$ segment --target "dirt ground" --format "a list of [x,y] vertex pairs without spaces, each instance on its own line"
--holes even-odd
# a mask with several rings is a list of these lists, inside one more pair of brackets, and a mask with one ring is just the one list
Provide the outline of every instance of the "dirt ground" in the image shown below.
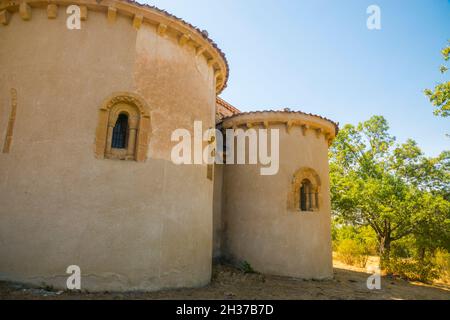
[[[340,299],[392,299],[396,300],[427,299],[450,300],[450,286],[443,284],[428,285],[420,283],[415,283],[389,277],[382,277],[381,284],[381,290],[367,290],[366,282],[370,274],[362,269],[345,265],[338,261],[334,261],[334,279],[325,281],[309,281],[273,276],[265,276],[257,274],[245,274],[238,269],[225,265],[214,266],[212,283],[207,287],[196,289],[171,290],[154,293],[81,293],[48,291],[41,288],[32,288],[17,284],[0,282],[0,299],[23,299],[96,300],[100,299],[115,300],[122,300],[126,299],[137,300],[157,299],[198,300],[204,299],[209,300],[224,299],[237,300],[271,299],[282,300],[297,300],[308,299],[317,300]],[[376,259],[371,259],[370,264],[376,264]]]

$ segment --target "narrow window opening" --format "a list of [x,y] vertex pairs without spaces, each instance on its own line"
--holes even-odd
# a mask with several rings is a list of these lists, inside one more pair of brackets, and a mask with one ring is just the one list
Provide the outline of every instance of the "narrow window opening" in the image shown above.
[[318,198],[318,193],[314,192],[312,184],[308,179],[306,179],[302,181],[302,182],[300,190],[300,210],[305,212],[309,211],[313,211],[317,208]]
[[128,132],[128,116],[125,114],[120,114],[116,122],[115,126],[113,130],[112,141],[112,148],[119,149],[125,149],[127,148]]

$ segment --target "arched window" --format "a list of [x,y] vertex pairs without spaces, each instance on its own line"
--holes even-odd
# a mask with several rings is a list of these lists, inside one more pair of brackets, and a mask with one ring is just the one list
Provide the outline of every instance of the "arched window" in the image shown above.
[[303,167],[297,171],[294,175],[292,182],[291,191],[288,196],[288,206],[289,210],[295,211],[308,212],[314,212],[319,211],[320,207],[320,200],[321,202],[320,191],[321,183],[320,178],[314,170],[310,168]]
[[120,114],[117,120],[113,130],[112,140],[112,144],[111,146],[112,148],[121,149],[126,149],[127,145],[128,129],[128,116],[125,114]]
[[133,93],[119,92],[109,97],[100,108],[98,124],[96,134],[96,143],[95,148],[97,158],[103,159],[132,160],[140,162],[146,160],[150,133],[150,114],[149,109],[144,99]]

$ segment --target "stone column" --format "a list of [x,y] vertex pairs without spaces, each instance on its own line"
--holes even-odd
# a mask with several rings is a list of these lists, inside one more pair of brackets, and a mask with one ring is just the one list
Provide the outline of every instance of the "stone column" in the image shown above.
[[112,141],[113,129],[114,131],[114,125],[108,124],[107,134],[106,145],[106,149],[105,156],[107,157],[111,157]]
[[135,159],[135,148],[137,132],[137,128],[134,127],[129,129],[129,133],[127,149],[127,153],[126,157],[128,161],[129,160]]
[[126,159],[129,160],[135,160],[136,158],[136,150],[137,130],[139,121],[139,117],[138,115],[134,115],[129,117],[129,124],[128,139],[127,150]]

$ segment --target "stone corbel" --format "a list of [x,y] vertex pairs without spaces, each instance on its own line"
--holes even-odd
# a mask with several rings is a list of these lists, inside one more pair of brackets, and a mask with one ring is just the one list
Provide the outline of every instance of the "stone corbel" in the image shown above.
[[315,130],[317,138],[320,138],[320,136],[323,130],[320,128],[319,128],[315,129]]
[[290,134],[292,129],[294,125],[293,121],[291,120],[290,120],[286,122],[286,130],[288,134]]
[[330,138],[328,141],[328,145],[330,148],[333,142],[333,139]]
[[58,10],[58,6],[55,4],[49,4],[47,7],[47,13],[48,19],[55,19],[57,18]]
[[80,6],[80,17],[81,21],[86,21],[88,17],[88,8],[85,6]]
[[133,21],[133,27],[137,30],[139,30],[142,24],[143,20],[143,16],[141,15],[135,15]]
[[10,20],[10,13],[6,10],[2,10],[0,13],[0,23],[4,25],[8,25]]
[[223,76],[221,71],[219,70],[215,70],[214,75],[216,82],[216,87],[220,87],[223,83]]
[[167,25],[160,23],[157,28],[157,32],[160,36],[164,36],[166,34],[167,30]]
[[26,21],[31,20],[31,7],[25,2],[21,2],[19,8],[19,13],[21,18]]
[[202,55],[205,51],[206,50],[203,46],[199,46],[196,50],[196,55],[198,56]]
[[219,80],[216,84],[216,89],[218,89],[222,86],[223,82],[221,78],[220,81]]
[[215,70],[214,75],[214,76],[217,82],[219,79],[220,78],[222,78],[222,75],[221,70],[217,69],[219,70]]
[[189,42],[191,38],[190,35],[186,34],[184,34],[180,36],[179,41],[179,45],[183,47],[187,42],[188,44],[188,40]]
[[301,125],[301,127],[303,136],[306,136],[307,131],[309,128],[309,126],[305,124]]
[[114,7],[110,6],[109,8],[108,6],[107,17],[108,22],[112,23],[116,21],[117,13],[117,9]]
[[267,129],[268,129],[270,124],[269,121],[264,121],[263,124],[264,128]]

